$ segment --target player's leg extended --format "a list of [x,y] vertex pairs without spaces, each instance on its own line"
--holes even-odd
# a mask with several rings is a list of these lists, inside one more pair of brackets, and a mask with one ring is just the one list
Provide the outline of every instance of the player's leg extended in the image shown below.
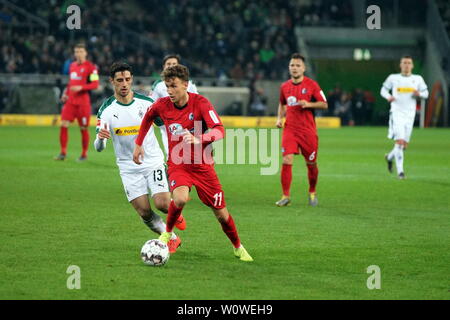
[[234,247],[234,253],[236,257],[243,261],[249,262],[253,261],[253,259],[241,243],[234,221],[232,217],[229,213],[226,207],[219,209],[212,208],[213,212],[220,223],[224,232],[232,243]]
[[[168,183],[167,179],[164,165],[160,166],[150,171],[148,175],[146,176],[148,187],[151,191],[153,201],[156,208],[167,215],[169,208],[171,200],[171,196],[169,190]],[[186,227],[186,223],[182,214],[181,213],[175,225],[179,230],[184,230]]]
[[166,231],[160,236],[160,240],[167,243],[172,235],[173,229],[184,207],[188,200],[189,194],[189,186],[179,186],[172,191],[172,196],[173,200],[171,201],[169,206],[167,219],[166,226]]

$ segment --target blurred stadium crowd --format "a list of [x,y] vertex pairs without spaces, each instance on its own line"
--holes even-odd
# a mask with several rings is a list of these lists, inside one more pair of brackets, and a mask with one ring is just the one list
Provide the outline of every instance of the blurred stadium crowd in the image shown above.
[[[0,4],[0,25],[2,32],[0,43],[2,61],[0,65],[0,73],[34,73],[55,74],[67,72],[68,62],[71,58],[71,45],[79,39],[87,40],[91,58],[99,67],[101,74],[106,74],[111,61],[123,58],[133,65],[137,76],[158,75],[162,56],[170,52],[180,53],[195,77],[215,77],[223,79],[283,79],[288,77],[286,63],[291,53],[297,50],[296,38],[292,33],[294,25],[353,26],[353,14],[350,0],[296,0],[278,1],[264,0],[208,1],[208,6],[202,1],[177,1],[135,0],[124,2],[109,0],[94,1],[80,0],[76,1],[40,0],[31,1],[11,0],[17,6],[42,18],[48,25],[48,30],[39,29],[31,31],[5,7]],[[66,26],[66,9],[69,4],[78,4],[82,9],[82,30],[76,32],[76,39]],[[130,34],[139,39],[139,43],[133,43]]]

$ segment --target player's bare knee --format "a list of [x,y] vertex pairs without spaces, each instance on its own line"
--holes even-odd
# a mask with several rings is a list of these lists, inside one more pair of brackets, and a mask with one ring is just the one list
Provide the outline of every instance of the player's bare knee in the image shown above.
[[213,209],[213,211],[217,219],[220,223],[225,223],[227,222],[229,217],[229,213],[226,208],[221,208],[223,209]]
[[157,209],[162,212],[167,213],[170,203],[170,197],[169,199],[161,198],[155,198],[154,200],[154,204],[156,208]]
[[173,199],[173,200],[176,207],[180,208],[184,207],[188,200],[188,197],[180,196],[177,197]]

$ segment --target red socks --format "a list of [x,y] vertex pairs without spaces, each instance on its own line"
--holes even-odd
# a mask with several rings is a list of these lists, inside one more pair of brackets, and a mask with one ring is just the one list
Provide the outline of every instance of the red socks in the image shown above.
[[[61,154],[65,155],[67,154],[68,136],[68,128],[66,127],[60,127],[60,138]],[[88,129],[81,130],[82,142],[82,157],[86,157],[89,146],[89,133]]]
[[171,200],[168,211],[166,226],[166,231],[168,232],[172,232],[173,229],[177,220],[181,213],[183,208],[180,208],[176,207],[173,200]]
[[231,214],[230,214],[228,218],[227,222],[220,222],[223,230],[224,232],[230,240],[235,248],[239,248],[241,244],[235,224]]
[[60,127],[60,138],[61,154],[66,155],[67,151],[68,133],[68,128],[64,127]]
[[288,196],[290,196],[290,188],[292,180],[292,165],[284,164],[282,165],[281,174],[281,181],[283,193],[283,195]]
[[307,164],[308,172],[309,188],[309,192],[311,193],[315,193],[316,191],[316,186],[318,178],[318,168],[316,163],[312,164]]
[[82,157],[86,157],[87,156],[87,152],[89,145],[89,133],[88,129],[81,129],[82,143]]

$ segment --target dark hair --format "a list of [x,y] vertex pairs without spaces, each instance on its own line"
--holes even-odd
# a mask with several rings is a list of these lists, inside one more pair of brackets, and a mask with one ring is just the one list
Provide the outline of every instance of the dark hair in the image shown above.
[[113,80],[114,78],[116,73],[119,72],[129,71],[132,76],[133,74],[132,67],[128,64],[125,62],[115,62],[111,65],[110,70],[110,76]]
[[409,59],[413,60],[413,57],[410,55],[406,54],[402,56],[400,60],[401,61],[403,59]]
[[180,55],[176,54],[170,54],[166,55],[163,59],[163,61],[162,65],[164,66],[166,62],[168,59],[172,59],[172,58],[177,60],[177,63],[180,63],[181,59]]
[[178,65],[170,67],[166,69],[161,73],[161,77],[163,80],[167,80],[175,78],[178,78],[183,81],[189,81],[189,71],[187,67],[183,65],[179,64]]
[[82,48],[86,50],[87,52],[87,48],[85,44],[86,43],[78,43],[74,45],[73,49],[80,48]]
[[305,61],[305,57],[299,53],[295,53],[291,55],[291,59],[301,59],[304,63]]

